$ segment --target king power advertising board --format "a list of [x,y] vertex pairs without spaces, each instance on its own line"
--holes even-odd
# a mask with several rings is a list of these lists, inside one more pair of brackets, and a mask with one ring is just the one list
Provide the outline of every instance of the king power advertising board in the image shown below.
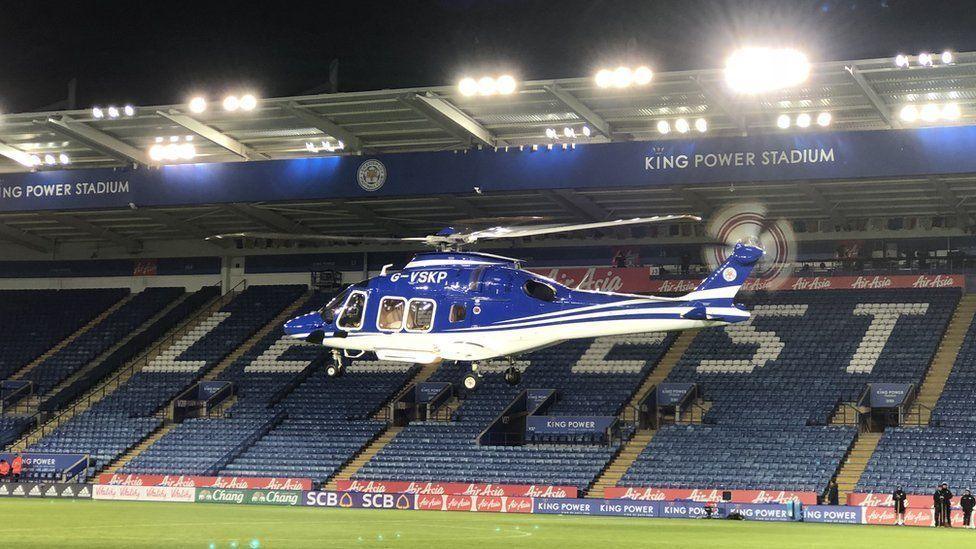
[[169,165],[157,168],[79,169],[0,175],[0,211],[29,211],[58,209],[113,208],[239,202],[285,201],[380,196],[404,196],[470,193],[477,186],[482,192],[587,187],[613,188],[667,186],[686,183],[716,183],[790,180],[801,181],[895,177],[976,172],[976,126],[860,132],[815,132],[579,145],[573,149],[535,150],[514,148],[491,150],[404,153],[373,156],[345,156],[235,163]]

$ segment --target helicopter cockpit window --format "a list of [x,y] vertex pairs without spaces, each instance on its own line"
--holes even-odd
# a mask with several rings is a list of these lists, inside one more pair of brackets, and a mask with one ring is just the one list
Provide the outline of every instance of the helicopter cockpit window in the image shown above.
[[432,327],[435,305],[434,301],[423,299],[415,299],[410,301],[406,325],[407,331],[429,331]]
[[327,323],[331,323],[334,322],[338,311],[346,300],[349,294],[349,290],[347,289],[333,297],[319,312]]
[[549,285],[531,279],[526,281],[523,287],[526,294],[531,297],[547,302],[551,302],[555,300],[556,294],[555,290]]
[[340,328],[351,329],[357,329],[361,327],[365,311],[366,293],[356,292],[351,295],[344,308],[341,317],[339,318],[338,325]]
[[379,310],[379,316],[377,321],[377,325],[380,330],[390,330],[394,331],[402,329],[404,313],[406,302],[403,298],[391,297],[384,297],[380,303]]

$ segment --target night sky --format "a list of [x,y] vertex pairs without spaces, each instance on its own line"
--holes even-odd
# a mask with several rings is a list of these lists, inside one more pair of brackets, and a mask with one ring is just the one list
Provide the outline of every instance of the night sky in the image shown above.
[[339,59],[339,91],[347,91],[456,83],[460,75],[507,71],[523,79],[588,76],[604,65],[647,63],[656,71],[722,66],[726,54],[739,44],[791,45],[805,50],[812,61],[894,56],[898,52],[976,50],[976,10],[972,1],[900,0],[751,0],[669,0],[647,1],[601,0],[471,0],[304,2],[191,2],[150,0],[50,2],[0,1],[0,112],[33,111],[66,98],[67,81],[77,78],[77,107],[128,102],[135,104],[181,103],[194,92],[219,97],[227,90],[252,89],[265,97],[325,90],[330,60]]

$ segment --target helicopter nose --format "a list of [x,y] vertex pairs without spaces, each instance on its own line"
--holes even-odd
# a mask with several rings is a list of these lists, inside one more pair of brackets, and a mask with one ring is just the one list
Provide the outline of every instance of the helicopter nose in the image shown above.
[[323,324],[321,317],[318,313],[310,313],[292,319],[286,322],[283,327],[284,333],[291,337],[299,339],[305,339],[313,332],[322,328]]

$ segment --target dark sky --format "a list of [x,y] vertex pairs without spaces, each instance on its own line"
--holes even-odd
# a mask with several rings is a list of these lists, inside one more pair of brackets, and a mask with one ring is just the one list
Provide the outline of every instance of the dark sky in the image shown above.
[[339,89],[343,91],[454,83],[462,73],[506,70],[526,79],[590,75],[603,65],[645,61],[655,70],[720,67],[729,50],[742,43],[790,44],[805,50],[813,61],[892,56],[900,51],[976,50],[976,12],[973,1],[903,0],[669,0],[647,1],[601,0],[537,0],[317,1],[191,2],[150,0],[49,2],[0,0],[0,110],[7,112],[34,110],[64,98],[68,80],[78,78],[78,107],[112,103],[156,104],[181,102],[198,90],[219,98],[225,90],[249,87],[265,97],[298,94],[325,84],[330,60],[339,58]]

